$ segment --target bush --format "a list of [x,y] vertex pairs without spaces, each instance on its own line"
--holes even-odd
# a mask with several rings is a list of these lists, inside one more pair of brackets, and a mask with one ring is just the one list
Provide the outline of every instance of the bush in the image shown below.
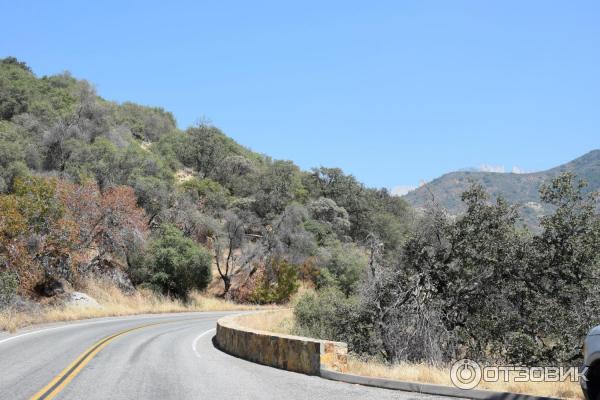
[[18,279],[16,274],[7,271],[5,272],[0,272],[0,309],[4,308],[10,305],[13,301],[16,296],[18,287]]
[[159,290],[164,294],[171,295],[185,299],[190,290],[195,289],[201,290],[206,288],[211,278],[211,256],[206,250],[190,239],[183,236],[182,231],[171,225],[163,225],[159,230],[158,237],[151,242],[145,260],[147,268],[143,273],[137,275],[145,286],[149,286]]
[[320,274],[317,280],[318,287],[333,286],[337,286],[347,297],[356,293],[360,279],[368,263],[368,259],[365,253],[355,245],[351,244],[337,244],[328,248],[329,252],[325,267],[321,269]]
[[296,292],[299,287],[298,272],[296,267],[284,261],[274,261],[270,268],[265,270],[259,278],[259,284],[250,297],[251,301],[259,304],[272,303],[281,303],[289,300],[292,294]]
[[301,297],[294,310],[294,314],[296,322],[295,333],[299,335],[331,340],[347,342],[351,351],[361,354],[375,354],[377,347],[378,339],[375,334],[374,324],[372,314],[364,308],[357,297],[346,297],[344,293],[335,287],[329,287],[315,293],[307,294]]
[[210,179],[203,179],[193,178],[182,183],[181,185],[184,191],[191,192],[208,208],[214,210],[225,209],[229,202],[229,191],[217,182]]

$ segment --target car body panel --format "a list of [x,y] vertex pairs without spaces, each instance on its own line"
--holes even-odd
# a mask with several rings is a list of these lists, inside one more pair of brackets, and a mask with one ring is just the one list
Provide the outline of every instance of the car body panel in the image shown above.
[[598,334],[591,334],[600,326],[591,330],[590,333],[585,339],[584,350],[584,363],[586,366],[590,366],[599,360],[600,360],[600,330]]
[[600,325],[591,329],[585,339],[583,351],[584,363],[584,378],[579,381],[586,400],[597,400],[600,396]]

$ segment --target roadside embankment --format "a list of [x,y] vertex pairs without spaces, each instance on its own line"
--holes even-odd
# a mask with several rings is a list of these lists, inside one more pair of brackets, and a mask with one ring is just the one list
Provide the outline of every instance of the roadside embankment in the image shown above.
[[290,335],[294,325],[293,310],[283,309],[226,317],[217,322],[216,344],[225,352],[250,361],[286,370],[321,376],[325,378],[349,383],[445,396],[468,398],[482,400],[535,400],[563,398],[582,399],[582,394],[576,382],[528,382],[516,383],[513,376],[508,382],[483,382],[475,389],[467,390],[459,389],[452,385],[450,377],[450,368],[419,364],[404,363],[390,366],[376,361],[367,361],[347,356],[347,345],[344,343]]
[[80,302],[76,304],[52,304],[22,309],[18,308],[8,308],[0,311],[0,331],[4,330],[13,332],[20,328],[31,325],[51,322],[68,321],[101,317],[133,315],[138,314],[155,314],[181,312],[254,310],[271,307],[239,304],[194,291],[190,293],[188,301],[184,302],[157,294],[149,290],[138,290],[131,294],[125,294],[117,287],[109,282],[89,280],[84,287],[85,293],[91,296],[97,303],[89,304]]

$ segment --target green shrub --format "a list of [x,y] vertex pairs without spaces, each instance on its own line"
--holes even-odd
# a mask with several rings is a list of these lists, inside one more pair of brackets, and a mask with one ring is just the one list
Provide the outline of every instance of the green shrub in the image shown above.
[[205,205],[212,209],[222,209],[226,207],[229,202],[229,191],[217,182],[207,178],[205,179],[194,178],[188,180],[181,184],[183,190],[191,192],[205,203]]
[[270,270],[266,271],[259,279],[259,284],[249,298],[253,302],[261,304],[272,303],[281,303],[289,300],[292,294],[296,293],[299,287],[298,272],[296,267],[284,261],[279,261],[272,264]]
[[139,281],[145,286],[159,289],[163,294],[171,295],[185,299],[190,290],[195,289],[201,290],[206,288],[211,278],[211,257],[210,253],[190,239],[183,236],[182,232],[174,226],[166,224],[159,229],[157,237],[151,242],[144,262],[147,267],[141,274],[138,272]]
[[377,348],[378,339],[375,335],[376,329],[374,329],[373,316],[368,310],[364,308],[357,297],[346,297],[344,293],[335,287],[328,287],[317,292],[304,295],[295,306],[294,313],[296,324],[295,333],[299,335],[331,340],[347,342],[350,350],[356,353],[374,354]]
[[321,288],[329,286],[335,286],[341,290],[347,297],[356,293],[360,279],[368,263],[368,259],[365,253],[360,248],[353,244],[340,244],[339,242],[334,245],[327,248],[328,254],[325,265],[321,270],[317,282],[317,286]]
[[325,267],[324,267],[319,270],[315,280],[317,288],[320,289],[331,287],[339,288],[338,283],[335,276]]
[[13,301],[16,296],[17,292],[18,284],[18,277],[14,273],[6,271],[7,272],[0,272],[0,309],[9,306]]

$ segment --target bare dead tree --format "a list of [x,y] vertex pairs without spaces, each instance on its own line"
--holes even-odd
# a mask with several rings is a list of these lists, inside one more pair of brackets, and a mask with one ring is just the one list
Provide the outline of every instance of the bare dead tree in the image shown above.
[[440,343],[445,341],[445,337],[437,308],[432,306],[431,288],[425,273],[411,270],[404,266],[401,258],[393,265],[386,265],[383,256],[383,244],[372,234],[367,239],[367,247],[369,251],[369,258],[368,279],[362,287],[363,301],[374,310],[374,324],[381,342],[382,352],[385,358],[392,363],[402,360],[436,362],[440,360]]
[[245,233],[245,223],[234,213],[229,211],[224,214],[224,223],[222,231],[217,233],[215,239],[213,247],[215,255],[215,260],[218,272],[224,284],[224,289],[223,296],[226,296],[231,287],[232,277],[236,270],[240,266],[239,260],[240,256],[239,252],[244,243]]

